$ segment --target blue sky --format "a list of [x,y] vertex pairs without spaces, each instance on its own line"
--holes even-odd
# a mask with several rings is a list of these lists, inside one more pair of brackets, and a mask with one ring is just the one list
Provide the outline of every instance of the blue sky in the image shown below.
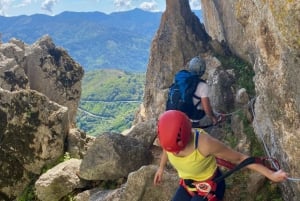
[[[5,16],[31,15],[37,13],[51,15],[56,15],[64,11],[74,11],[81,12],[96,11],[103,12],[108,14],[114,12],[130,10],[136,8],[140,8],[144,10],[153,11],[165,11],[165,0],[0,0],[0,15]],[[192,9],[200,9],[200,0],[190,0],[190,4]]]

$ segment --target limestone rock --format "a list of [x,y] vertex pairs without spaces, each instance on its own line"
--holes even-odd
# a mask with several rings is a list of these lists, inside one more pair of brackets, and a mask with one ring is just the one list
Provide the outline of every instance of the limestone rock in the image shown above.
[[24,68],[29,80],[30,88],[38,91],[48,96],[51,100],[56,102],[61,105],[68,107],[69,111],[69,119],[71,125],[75,125],[76,114],[80,98],[81,92],[81,80],[83,76],[83,68],[70,57],[64,49],[55,46],[52,40],[49,36],[44,36],[32,45],[26,49],[26,59],[24,63]]
[[38,180],[35,183],[35,187],[36,191],[35,192],[38,198],[43,201],[59,201],[63,197],[67,195],[77,188],[81,188],[85,186],[85,182],[81,180],[76,174],[79,170],[81,160],[77,159],[71,159],[66,161],[59,164],[40,176]]
[[23,42],[16,39],[12,39],[7,43],[0,43],[0,114],[1,118],[0,127],[0,154],[3,159],[0,167],[1,171],[0,180],[0,195],[6,195],[9,199],[13,199],[20,195],[35,176],[40,174],[43,166],[51,164],[64,154],[65,148],[65,142],[69,128],[75,126],[75,117],[80,97],[81,85],[81,79],[83,75],[83,68],[78,64],[61,48],[57,48],[49,36],[45,36],[32,45],[28,45]]
[[84,155],[85,155],[88,148],[92,145],[95,140],[95,137],[87,135],[86,133],[77,128],[71,128],[68,134],[67,141],[67,151],[70,155],[71,158],[75,158],[82,159]]
[[50,164],[57,160],[64,152],[64,143],[69,127],[68,121],[67,108],[59,105],[51,101],[41,93],[31,90],[20,90],[12,92],[0,88],[0,157],[2,161],[0,168],[0,192],[4,193],[9,197],[14,197],[20,194],[29,183],[31,179],[32,175],[39,175],[43,166]]
[[12,91],[20,89],[28,89],[29,87],[29,83],[28,78],[20,62],[24,60],[25,54],[25,49],[23,43],[21,46],[19,43],[15,42],[16,43],[11,43],[1,44],[0,47],[0,87],[4,89]]
[[125,136],[115,133],[104,133],[96,138],[96,139],[92,146],[88,149],[86,154],[82,161],[79,174],[82,179],[89,180],[113,180],[124,177],[127,177],[129,173],[136,170],[142,166],[150,163],[152,159],[151,153],[148,149],[144,147],[142,143],[133,138]]
[[[300,70],[299,66],[300,62],[299,56],[300,44],[299,40],[300,32],[299,26],[300,14],[300,2],[296,1],[280,0],[276,1],[246,0],[212,1],[208,0],[201,0],[204,13],[205,25],[207,31],[212,38],[220,41],[223,40],[227,43],[231,51],[253,64],[255,75],[254,79],[256,92],[259,96],[256,98],[254,122],[255,131],[260,140],[265,142],[267,149],[266,151],[279,160],[286,171],[292,173],[291,177],[297,177],[300,173],[300,169],[297,162],[299,157],[298,151],[300,148],[298,137],[300,132],[300,91],[299,84]],[[300,194],[300,185],[296,182],[286,182],[281,186],[284,193],[284,200],[293,201],[299,200]]]
[[75,121],[77,109],[79,103],[81,92],[81,82],[84,72],[82,67],[71,58],[65,50],[59,47],[56,47],[51,38],[46,35],[33,44],[32,45],[28,45],[16,39],[12,39],[7,43],[0,44],[0,87],[4,89],[12,91],[22,89],[32,89],[40,92],[47,96],[53,101],[61,105],[68,107],[70,125],[75,126]]
[[138,140],[143,143],[146,148],[147,148],[151,147],[157,135],[157,130],[156,121],[155,119],[151,119],[151,120],[143,122],[136,124],[126,136],[132,137]]
[[247,93],[245,88],[243,88],[239,90],[238,91],[235,99],[237,104],[241,104],[242,105],[246,104],[250,101],[249,99],[249,95]]
[[119,201],[120,199],[120,195],[124,189],[120,188],[112,190],[105,190],[98,188],[93,188],[95,189],[87,190],[75,196],[75,200],[78,201],[85,201],[89,200],[90,201]]
[[154,175],[158,167],[154,165],[144,166],[129,175],[127,182],[124,187],[124,190],[120,197],[120,201],[129,201],[127,200],[136,201],[141,201],[139,200],[148,201],[170,201],[177,188],[179,179],[176,173],[164,172],[163,177],[163,182],[158,186],[153,186],[153,181]]

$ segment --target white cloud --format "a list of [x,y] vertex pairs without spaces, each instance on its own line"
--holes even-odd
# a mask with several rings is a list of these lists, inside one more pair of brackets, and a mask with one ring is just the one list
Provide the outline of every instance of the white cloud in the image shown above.
[[201,5],[200,0],[189,0],[190,6],[192,10],[200,10],[201,9]]
[[48,11],[48,12],[52,13],[53,6],[59,1],[57,0],[44,0],[44,2],[42,2],[41,9],[44,10]]
[[14,7],[23,7],[28,5],[32,3],[32,1],[30,0],[24,0],[19,4]]
[[144,10],[151,11],[159,11],[157,2],[156,1],[153,1],[149,2],[142,2],[139,7]]
[[127,10],[132,8],[132,4],[131,0],[114,0],[113,2],[115,7],[119,10]]
[[6,11],[10,6],[13,1],[14,0],[0,0],[0,15],[1,15],[5,16],[6,12]]

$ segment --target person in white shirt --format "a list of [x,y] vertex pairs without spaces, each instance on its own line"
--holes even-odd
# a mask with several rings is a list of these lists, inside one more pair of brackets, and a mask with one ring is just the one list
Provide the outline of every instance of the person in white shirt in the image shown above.
[[[201,98],[201,104],[198,105],[198,109],[200,110],[204,110],[206,115],[211,119],[213,125],[216,125],[218,122],[218,120],[213,111],[210,103],[209,96],[209,89],[207,83],[203,82],[199,82],[199,83],[196,90],[194,95],[197,96],[193,98],[193,102],[196,106],[199,101],[196,97]],[[200,77],[205,73],[206,68],[206,64],[204,60],[198,56],[197,56],[193,58],[192,58],[189,63],[189,71],[196,74]],[[194,124],[198,122],[193,122]]]

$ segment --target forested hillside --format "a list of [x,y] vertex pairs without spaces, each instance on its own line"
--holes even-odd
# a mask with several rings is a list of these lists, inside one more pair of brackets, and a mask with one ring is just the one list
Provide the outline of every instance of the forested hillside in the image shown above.
[[77,116],[77,126],[91,135],[97,135],[107,131],[121,132],[126,129],[130,128],[135,114],[142,101],[145,81],[145,73],[130,73],[117,70],[103,69],[101,70],[95,70],[86,73],[83,80],[81,100]]

